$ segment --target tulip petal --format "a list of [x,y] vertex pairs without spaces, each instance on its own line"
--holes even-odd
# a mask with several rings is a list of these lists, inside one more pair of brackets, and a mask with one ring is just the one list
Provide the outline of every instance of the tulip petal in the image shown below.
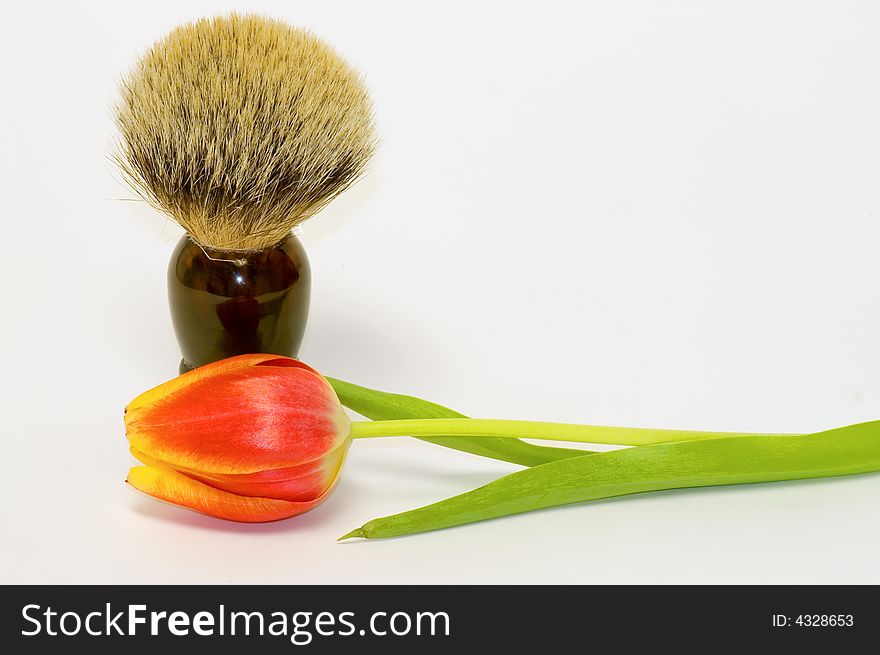
[[319,504],[329,493],[329,488],[320,496],[310,501],[301,502],[242,496],[217,489],[172,470],[148,466],[137,466],[130,470],[127,481],[131,486],[155,498],[188,508],[207,515],[226,520],[251,523],[276,521],[304,513]]
[[255,364],[257,366],[270,366],[286,368],[300,368],[311,372],[320,376],[320,373],[313,368],[301,361],[287,357],[276,357],[274,358],[261,361]]
[[[163,398],[207,377],[234,370],[256,366],[264,362],[278,359],[278,355],[264,354],[246,354],[218,361],[192,370],[138,395],[125,408],[126,413],[149,407]],[[310,366],[302,365],[311,370]]]
[[347,449],[347,444],[327,454],[325,458],[284,470],[284,477],[276,479],[260,479],[250,475],[228,475],[208,476],[198,473],[186,473],[192,477],[214,488],[243,496],[270,498],[289,501],[306,502],[321,496],[327,488],[333,485],[340,472]]
[[[317,460],[349,440],[350,422],[329,383],[306,365],[272,355],[246,355],[206,365],[139,396],[129,406],[125,417],[126,431],[132,448],[177,469],[187,469],[206,474],[245,474],[291,467]],[[193,376],[185,385],[178,381]]]
[[[312,500],[320,496],[332,485],[339,474],[348,449],[349,442],[330,452],[320,459],[293,467],[248,474],[205,474],[199,471],[185,469],[177,471],[212,487],[238,495],[268,498],[300,502]],[[174,468],[165,462],[160,461],[132,448],[131,453],[145,465],[157,468]]]

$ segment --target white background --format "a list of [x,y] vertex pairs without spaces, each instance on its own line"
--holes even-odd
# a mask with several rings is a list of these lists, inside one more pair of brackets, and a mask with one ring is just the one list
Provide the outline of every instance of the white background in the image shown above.
[[2,437],[0,582],[57,583],[441,583],[880,582],[880,476],[664,493],[563,508],[403,539],[337,544],[335,538],[373,517],[416,507],[475,487],[517,468],[403,438],[356,443],[335,495],[318,510],[290,521],[259,526],[223,523],[153,501],[122,484],[131,460],[123,433],[122,408],[131,397],[175,374],[179,358],[167,311],[164,270],[180,230],[131,197],[108,159],[113,136],[111,111],[117,80],[142,50],[179,22],[232,9],[261,11],[315,29],[364,72],[375,100],[383,144],[367,177],[303,229],[314,272],[314,300],[302,358],[331,376],[428,398],[475,416],[721,430],[811,431],[880,417],[880,272],[876,252],[880,239],[879,10],[872,2],[261,2],[152,2],[4,3],[0,9],[0,183],[2,187]]

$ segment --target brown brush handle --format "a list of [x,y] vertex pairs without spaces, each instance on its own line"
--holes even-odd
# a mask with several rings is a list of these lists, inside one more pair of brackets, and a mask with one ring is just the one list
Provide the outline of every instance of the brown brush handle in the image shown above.
[[181,372],[230,356],[248,353],[268,353],[296,357],[303,337],[307,321],[311,281],[308,259],[300,241],[291,234],[278,245],[255,252],[227,252],[204,249],[184,235],[173,252],[168,272],[169,301],[173,325],[183,358],[180,364]]

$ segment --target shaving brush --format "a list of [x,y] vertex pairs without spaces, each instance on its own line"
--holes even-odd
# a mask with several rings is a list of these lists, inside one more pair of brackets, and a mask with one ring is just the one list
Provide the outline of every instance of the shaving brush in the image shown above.
[[359,179],[376,146],[371,104],[361,77],[336,52],[309,32],[264,17],[233,15],[200,20],[177,28],[151,47],[122,82],[116,118],[121,140],[116,158],[125,178],[142,198],[181,225],[187,231],[174,250],[167,275],[172,321],[182,354],[181,371],[237,354],[260,352],[296,357],[305,330],[310,292],[310,272],[305,250],[291,231]]

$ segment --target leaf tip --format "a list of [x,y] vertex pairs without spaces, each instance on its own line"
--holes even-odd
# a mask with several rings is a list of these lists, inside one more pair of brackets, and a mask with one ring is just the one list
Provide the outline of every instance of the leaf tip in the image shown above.
[[337,541],[342,541],[350,539],[359,538],[367,538],[367,532],[362,528],[357,528],[340,537]]

